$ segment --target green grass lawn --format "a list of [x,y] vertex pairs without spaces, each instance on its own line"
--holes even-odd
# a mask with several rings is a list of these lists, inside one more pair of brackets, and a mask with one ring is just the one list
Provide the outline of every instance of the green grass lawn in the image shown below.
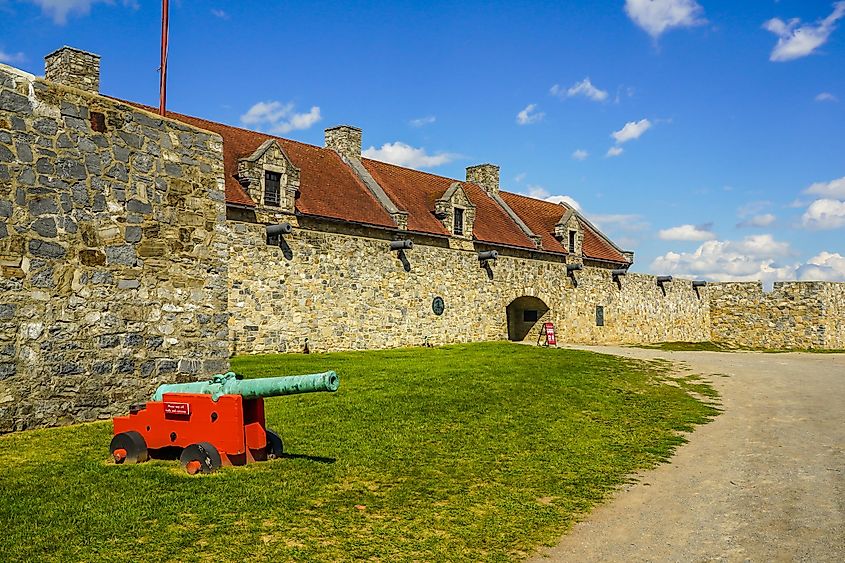
[[133,466],[114,466],[108,453],[112,424],[105,422],[0,436],[0,561],[229,560],[344,560],[365,558],[385,561],[516,560],[542,544],[551,543],[580,517],[635,472],[665,460],[684,440],[679,431],[690,431],[719,412],[715,406],[698,401],[690,395],[714,397],[712,388],[696,379],[668,385],[667,363],[641,362],[579,351],[490,343],[424,349],[234,358],[233,369],[250,377],[300,374],[335,369],[342,379],[339,392],[266,399],[268,426],[282,433],[289,456],[279,460],[223,470],[213,475],[189,477],[171,461],[155,461]]

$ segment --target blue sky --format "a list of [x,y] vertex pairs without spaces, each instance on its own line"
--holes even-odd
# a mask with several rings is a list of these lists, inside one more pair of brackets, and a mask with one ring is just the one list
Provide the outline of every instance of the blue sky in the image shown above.
[[[845,1],[620,0],[613,2],[399,2],[209,2],[172,0],[168,109],[321,145],[324,127],[345,123],[362,127],[367,155],[461,179],[465,166],[488,161],[501,165],[503,189],[573,202],[623,247],[636,251],[635,270],[713,279],[845,279]],[[157,106],[160,1],[0,0],[0,61],[43,75],[42,56],[65,43],[102,55],[102,92]]]

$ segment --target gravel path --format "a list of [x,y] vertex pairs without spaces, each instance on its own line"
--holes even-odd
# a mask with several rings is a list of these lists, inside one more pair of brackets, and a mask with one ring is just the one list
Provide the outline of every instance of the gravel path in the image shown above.
[[845,561],[845,355],[793,353],[788,354],[675,352],[609,347],[578,347],[598,352],[641,358],[663,358],[686,363],[694,373],[728,375],[709,378],[722,395],[724,412],[709,424],[697,428],[687,444],[678,449],[671,461],[639,476],[639,482],[620,491],[613,500],[597,508],[554,547],[543,549],[531,562],[648,561]]

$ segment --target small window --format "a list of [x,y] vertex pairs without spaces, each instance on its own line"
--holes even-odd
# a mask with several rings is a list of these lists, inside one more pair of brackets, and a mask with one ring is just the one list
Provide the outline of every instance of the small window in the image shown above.
[[576,249],[576,242],[577,232],[573,230],[569,230],[569,243],[568,247],[570,253],[575,253]]
[[274,206],[280,206],[280,192],[281,174],[279,173],[269,171],[265,171],[265,180],[264,201],[265,205]]
[[536,322],[538,319],[538,310],[523,310],[523,322]]
[[596,305],[596,326],[604,326],[604,307],[600,305]]
[[464,222],[464,210],[461,208],[454,208],[454,226],[453,231],[455,235],[463,235],[464,229],[463,230]]

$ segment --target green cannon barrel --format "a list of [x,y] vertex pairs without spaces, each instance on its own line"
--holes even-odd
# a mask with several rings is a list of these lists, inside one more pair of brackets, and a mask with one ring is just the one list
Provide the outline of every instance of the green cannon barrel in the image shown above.
[[334,370],[322,373],[294,376],[260,378],[244,380],[232,372],[216,375],[209,381],[169,384],[164,384],[158,387],[153,397],[153,401],[161,401],[164,393],[181,393],[210,394],[215,402],[221,395],[240,395],[245,399],[251,399],[317,392],[335,392],[339,386],[339,378]]

